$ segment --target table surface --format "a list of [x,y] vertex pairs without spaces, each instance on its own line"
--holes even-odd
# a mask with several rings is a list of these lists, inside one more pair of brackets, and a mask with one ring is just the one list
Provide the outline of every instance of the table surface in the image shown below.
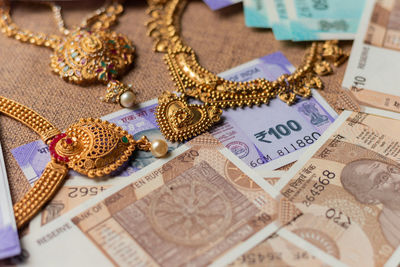
[[[120,109],[118,105],[102,103],[99,99],[105,92],[105,85],[94,85],[85,87],[69,84],[51,72],[49,65],[52,51],[47,48],[21,43],[0,34],[0,67],[1,95],[10,98],[30,107],[41,114],[59,128],[64,129],[82,117],[100,117]],[[202,1],[190,1],[182,18],[182,33],[187,44],[195,50],[202,65],[214,73],[218,73],[259,57],[281,50],[295,66],[299,64],[309,43],[299,43],[276,41],[271,30],[247,28],[244,23],[244,17],[241,4],[232,6],[213,13]],[[145,1],[126,1],[124,14],[120,17],[118,25],[111,29],[126,35],[134,42],[136,50],[133,68],[121,79],[126,83],[133,83],[139,103],[156,97],[164,90],[174,90],[174,85],[168,73],[167,68],[162,59],[163,55],[152,52],[153,44],[151,39],[147,37],[145,24],[149,17],[145,13],[147,6]],[[11,153],[12,149],[39,138],[31,129],[6,116],[0,116],[0,139],[2,143],[13,202],[18,201],[29,188],[27,181]],[[39,5],[17,4],[12,7],[12,18],[22,28],[49,33],[58,33],[50,8]],[[100,3],[76,6],[70,4],[63,12],[67,25],[79,25],[83,17],[99,7]],[[345,69],[344,65],[335,70],[334,74],[323,78],[326,88],[320,93],[327,98],[340,88]],[[342,47],[348,51],[351,47],[351,42],[345,42]]]

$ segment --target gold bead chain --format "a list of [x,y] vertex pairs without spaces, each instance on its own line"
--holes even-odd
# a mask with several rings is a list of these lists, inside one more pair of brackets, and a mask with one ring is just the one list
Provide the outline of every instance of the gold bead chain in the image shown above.
[[41,139],[46,143],[56,135],[60,134],[60,130],[53,126],[48,120],[44,118],[36,112],[19,103],[1,96],[0,97],[0,112],[1,112],[23,123],[40,135]]
[[68,172],[67,165],[58,163],[53,160],[48,163],[45,169],[40,178],[28,192],[19,202],[14,205],[14,212],[16,220],[17,227],[20,228],[28,222],[56,193],[61,185],[64,179]]
[[[41,32],[35,33],[29,30],[22,29],[13,22],[10,12],[10,6],[6,0],[0,0],[0,30],[7,36],[25,43],[30,43],[39,46],[49,47],[54,49],[58,46],[62,38],[63,37],[54,34],[48,35]],[[111,4],[107,4],[103,7],[97,10],[83,21],[81,25],[82,28],[91,27],[95,30],[98,29],[107,29],[114,24],[118,17],[123,11],[123,6],[116,1]],[[53,3],[47,3],[52,9],[58,28],[63,35],[67,35],[71,32],[65,26],[61,13],[61,8]]]

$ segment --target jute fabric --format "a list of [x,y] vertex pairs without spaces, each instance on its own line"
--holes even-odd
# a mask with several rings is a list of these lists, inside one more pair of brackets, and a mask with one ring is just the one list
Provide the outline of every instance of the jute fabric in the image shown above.
[[[117,105],[103,103],[98,99],[105,93],[105,85],[94,85],[85,87],[69,84],[51,72],[49,66],[51,49],[21,43],[0,34],[0,89],[1,95],[11,98],[32,108],[54,123],[58,128],[63,129],[82,117],[100,117],[120,109]],[[256,58],[281,50],[295,66],[299,64],[309,43],[299,43],[276,41],[271,30],[262,30],[247,28],[244,23],[244,18],[241,5],[233,6],[213,13],[202,1],[191,1],[182,18],[182,31],[185,41],[196,51],[202,65],[214,72],[218,73]],[[132,83],[137,94],[138,101],[142,102],[156,97],[164,90],[174,90],[174,85],[163,61],[163,55],[154,53],[152,40],[145,35],[147,30],[144,25],[148,18],[145,12],[147,7],[145,1],[127,1],[125,5],[125,10],[114,30],[127,35],[136,45],[135,64],[122,80],[127,83]],[[19,200],[30,186],[11,153],[12,149],[38,139],[37,135],[30,129],[6,116],[0,116],[0,135],[13,201]],[[16,23],[24,28],[49,33],[58,33],[50,8],[39,5],[19,3],[13,5],[12,16]],[[87,15],[102,4],[101,0],[88,3],[77,1],[65,5],[64,14],[67,25],[77,25]],[[346,66],[341,66],[334,75],[324,78],[326,89],[321,93],[325,96],[334,93],[340,86]],[[345,51],[350,49],[351,43],[344,43]]]

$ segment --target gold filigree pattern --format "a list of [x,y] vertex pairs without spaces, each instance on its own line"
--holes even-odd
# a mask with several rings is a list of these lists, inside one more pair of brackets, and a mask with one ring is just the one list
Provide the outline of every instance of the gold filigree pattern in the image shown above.
[[156,117],[161,131],[168,140],[175,141],[182,141],[203,132],[207,131],[214,123],[219,121],[222,111],[218,108],[207,104],[203,105],[193,104],[195,105],[190,105],[184,100],[184,96],[179,97],[169,92],[164,92],[159,98],[159,104],[156,111]]
[[128,160],[135,148],[136,143],[132,136],[126,131],[119,127],[106,121],[90,118],[88,119],[82,119],[77,123],[69,127],[64,134],[54,145],[54,151],[52,145],[50,145],[50,151],[54,153],[61,160],[65,159],[69,167],[74,170],[91,178],[104,176],[115,170]]
[[[235,82],[227,80],[212,73],[200,65],[192,48],[184,44],[180,34],[180,16],[186,4],[186,0],[148,0],[149,6],[148,14],[152,17],[148,22],[148,35],[154,39],[154,50],[161,53],[165,53],[165,60],[179,92],[185,95],[201,100],[209,106],[213,106],[217,108],[226,108],[268,104],[270,100],[277,97],[291,106],[299,97],[310,97],[312,88],[323,89],[323,84],[318,75],[327,75],[333,72],[332,65],[337,66],[344,62],[349,57],[338,45],[338,41],[329,41],[322,43],[314,42],[306,54],[303,64],[290,75],[284,74],[274,81],[269,81],[265,79],[257,79],[245,82]],[[179,121],[183,118],[173,118],[173,116],[183,114],[157,113],[157,119],[161,125],[169,124],[175,120]],[[203,133],[203,128],[194,128],[190,135],[184,135],[182,131],[175,132],[176,140],[181,140]],[[171,137],[170,129],[160,127],[167,139]],[[193,123],[190,127],[194,127]]]
[[126,36],[110,31],[105,30],[92,32],[87,30],[78,29],[67,36],[54,51],[51,57],[51,64],[52,70],[66,80],[78,84],[87,84],[99,81],[105,83],[115,79],[126,71],[127,67],[132,63],[134,49],[131,42]]

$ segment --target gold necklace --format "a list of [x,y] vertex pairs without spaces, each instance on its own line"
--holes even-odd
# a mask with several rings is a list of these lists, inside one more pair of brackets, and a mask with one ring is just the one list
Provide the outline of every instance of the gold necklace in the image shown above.
[[89,118],[87,119],[81,119],[76,123],[72,125],[63,133],[47,120],[31,109],[5,97],[0,96],[0,112],[5,114],[23,123],[39,134],[42,140],[49,145],[51,159],[40,178],[22,199],[14,205],[14,211],[18,228],[20,228],[24,225],[54,196],[61,185],[68,172],[68,167],[90,178],[100,177],[107,175],[119,168],[122,164],[128,160],[135,148],[146,151],[151,151],[155,157],[163,157],[168,151],[168,144],[163,140],[155,140],[150,143],[148,139],[144,136],[137,141],[126,131],[114,124],[98,119]]
[[[248,106],[266,104],[273,98],[277,96],[283,101],[290,105],[296,101],[297,96],[306,98],[311,96],[311,88],[323,89],[323,83],[317,75],[326,75],[333,72],[331,64],[338,66],[347,60],[348,56],[338,45],[338,41],[327,41],[323,43],[313,42],[305,56],[303,64],[290,75],[284,74],[274,81],[269,81],[265,79],[257,79],[246,82],[233,82],[217,76],[200,65],[192,48],[185,44],[180,35],[180,17],[186,4],[186,0],[148,0],[149,8],[148,13],[151,18],[148,22],[148,35],[154,39],[155,43],[154,50],[161,53],[165,53],[165,60],[177,87],[177,91],[181,93],[180,97],[167,92],[160,96],[156,116],[160,129],[166,138],[172,141],[181,141],[200,134],[209,129],[212,125],[220,120],[221,108]],[[186,96],[201,100],[205,105],[189,105],[186,100]]]
[[116,79],[124,73],[132,62],[133,58],[134,48],[131,41],[124,35],[109,30],[110,26],[115,23],[118,17],[123,11],[123,6],[115,1],[108,5],[99,9],[92,15],[85,19],[81,25],[72,30],[66,29],[61,14],[61,8],[53,3],[49,3],[54,13],[57,24],[62,36],[58,35],[47,35],[43,33],[34,33],[28,30],[21,29],[12,21],[10,13],[10,7],[4,0],[0,0],[0,29],[6,35],[22,42],[52,48],[54,53],[51,56],[51,68],[53,72],[57,74],[65,80],[72,83],[83,85],[99,82],[107,84],[107,91],[105,96],[102,100],[109,103],[118,103],[124,107],[133,107],[135,100],[135,96],[131,89],[131,85],[126,85]]

